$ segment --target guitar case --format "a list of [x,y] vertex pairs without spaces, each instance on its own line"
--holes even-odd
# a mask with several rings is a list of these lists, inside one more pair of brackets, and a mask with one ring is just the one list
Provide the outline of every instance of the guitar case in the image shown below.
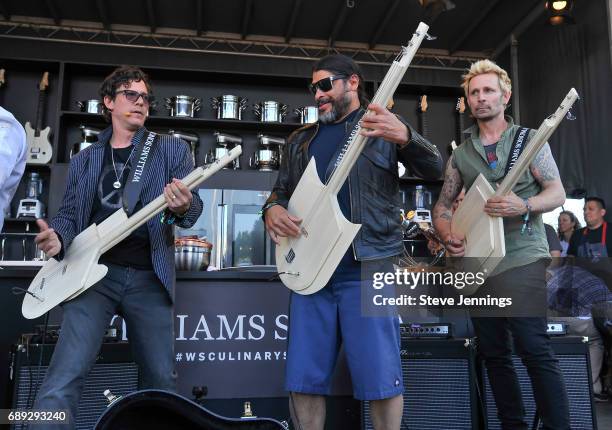
[[192,401],[175,393],[162,390],[141,390],[122,397],[112,402],[99,419],[94,428],[96,430],[170,430],[174,429],[189,430],[287,430],[287,426],[273,419],[263,418],[234,419],[223,417],[212,412]]

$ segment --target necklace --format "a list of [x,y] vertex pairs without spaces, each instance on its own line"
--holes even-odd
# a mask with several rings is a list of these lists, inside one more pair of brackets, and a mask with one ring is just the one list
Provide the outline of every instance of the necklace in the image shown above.
[[115,166],[114,155],[114,149],[111,144],[111,155],[114,172],[116,177],[116,181],[114,183],[113,181],[113,186],[116,190],[117,189],[121,188],[122,184],[121,183],[120,178],[122,178],[125,168],[130,160],[136,146],[134,145],[127,160],[126,161],[123,166],[120,173],[118,174]]

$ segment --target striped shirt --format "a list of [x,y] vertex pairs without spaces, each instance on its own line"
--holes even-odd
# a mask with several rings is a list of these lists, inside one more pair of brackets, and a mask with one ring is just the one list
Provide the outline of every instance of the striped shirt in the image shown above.
[[[63,259],[63,250],[68,248],[76,236],[88,227],[99,178],[102,168],[105,145],[109,142],[112,135],[112,127],[109,127],[99,134],[99,142],[85,149],[72,158],[69,169],[66,189],[60,209],[50,223],[50,227],[58,233],[62,242],[62,251],[58,257]],[[165,185],[171,182],[173,178],[182,179],[190,173],[194,167],[189,145],[183,140],[166,135],[160,135],[148,168],[143,174],[144,182],[140,197],[144,206],[162,194]],[[154,271],[166,289],[172,301],[174,296],[175,275],[174,254],[174,233],[173,226],[161,223],[159,215],[147,220],[147,226],[151,243],[151,257]],[[203,204],[196,190],[192,191],[193,198],[190,208],[182,218],[178,218],[176,225],[183,228],[189,228],[195,224],[203,209]],[[143,127],[137,131],[132,139],[132,145],[137,145],[149,132]]]

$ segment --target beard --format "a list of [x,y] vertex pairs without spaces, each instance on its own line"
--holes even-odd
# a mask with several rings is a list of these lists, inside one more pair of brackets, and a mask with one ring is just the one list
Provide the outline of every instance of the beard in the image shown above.
[[479,113],[476,109],[472,112],[472,116],[476,119],[483,122],[487,122],[492,120],[498,117],[500,113],[505,112],[506,106],[503,101],[503,95],[497,103],[491,103],[487,105],[483,106],[484,107],[489,108],[484,112]]
[[351,103],[351,97],[349,92],[345,92],[339,99],[334,99],[329,97],[321,98],[318,102],[318,106],[327,103],[331,102],[332,108],[327,112],[323,113],[319,113],[319,121],[324,124],[334,123],[349,113],[348,110]]

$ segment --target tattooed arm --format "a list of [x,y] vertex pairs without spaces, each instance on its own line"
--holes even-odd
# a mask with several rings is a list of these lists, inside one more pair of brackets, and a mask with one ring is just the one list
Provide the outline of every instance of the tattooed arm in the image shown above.
[[542,188],[541,192],[535,196],[529,198],[528,200],[532,208],[532,212],[543,213],[554,209],[564,204],[566,194],[560,178],[559,172],[548,143],[546,143],[530,166],[531,173]]
[[445,173],[444,183],[438,200],[433,209],[432,219],[434,226],[440,237],[445,243],[450,254],[454,256],[458,256],[463,255],[464,247],[461,241],[464,238],[456,238],[452,236],[451,231],[452,209],[453,202],[460,193],[463,187],[463,183],[452,154],[448,161]]
[[[565,202],[565,192],[560,179],[559,172],[547,142],[542,148],[530,166],[530,171],[542,189],[536,196],[529,197],[528,201],[531,208],[531,213],[542,213],[547,212],[560,206]],[[513,192],[505,196],[494,196],[488,199],[484,208],[485,212],[491,216],[504,217],[514,217],[524,215],[527,211],[527,207],[523,199],[519,197]]]

